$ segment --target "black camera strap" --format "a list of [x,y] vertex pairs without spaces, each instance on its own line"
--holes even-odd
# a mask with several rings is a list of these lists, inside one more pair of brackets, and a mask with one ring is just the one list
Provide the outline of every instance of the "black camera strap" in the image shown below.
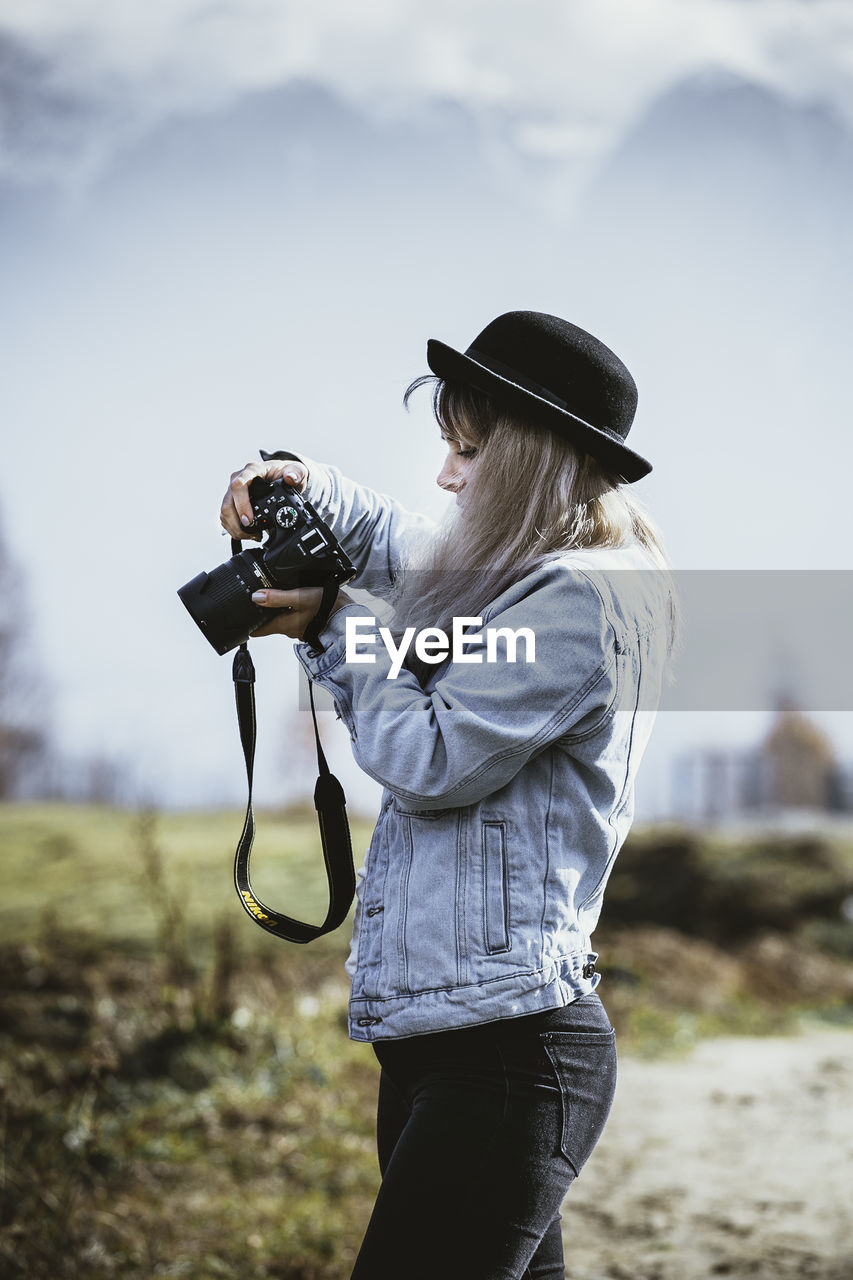
[[[338,594],[340,585],[335,578],[328,580],[323,587],[323,594],[317,611],[305,630],[303,640],[311,646],[311,656],[315,657],[325,650],[319,639],[319,633],[327,622]],[[318,736],[318,750],[321,750]],[[317,726],[315,718],[315,732]]]
[[[314,793],[329,891],[329,905],[326,917],[321,925],[313,925],[277,912],[262,901],[252,889],[249,872],[250,857],[255,833],[252,793],[256,730],[256,713],[254,692],[255,670],[247,645],[243,643],[235,654],[232,673],[234,681],[239,730],[246,766],[248,786],[248,800],[243,829],[236,852],[234,871],[235,886],[243,907],[259,926],[274,935],[296,943],[307,943],[339,927],[346,918],[354,896],[356,881],[344,792],[338,780],[330,771],[320,742],[312,686],[308,683],[316,744],[319,774]],[[306,637],[314,648],[318,647],[316,634],[325,619],[317,623],[325,605],[327,616],[338,589],[335,582],[333,596],[327,603],[325,591],[321,608],[309,628],[315,634]]]

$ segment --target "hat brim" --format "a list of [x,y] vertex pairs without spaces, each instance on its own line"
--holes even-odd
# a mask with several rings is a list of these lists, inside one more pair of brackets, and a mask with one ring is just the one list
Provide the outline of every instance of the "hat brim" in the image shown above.
[[613,474],[629,484],[651,473],[652,463],[598,428],[525,387],[495,372],[468,355],[460,352],[435,339],[429,339],[427,346],[427,362],[432,372],[441,378],[463,382],[493,397],[506,407],[520,413],[533,423],[551,430],[599,460]]

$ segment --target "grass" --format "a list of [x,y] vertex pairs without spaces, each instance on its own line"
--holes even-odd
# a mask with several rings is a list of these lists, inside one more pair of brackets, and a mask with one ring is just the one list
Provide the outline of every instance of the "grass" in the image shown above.
[[[0,863],[6,887],[0,913],[0,1117],[4,1150],[0,1188],[0,1272],[16,1280],[175,1277],[236,1280],[346,1280],[379,1183],[372,1133],[378,1068],[370,1049],[346,1039],[346,927],[308,947],[291,946],[262,933],[239,907],[231,880],[233,849],[243,823],[241,813],[137,815],[96,807],[0,805]],[[838,857],[821,848],[723,845],[673,833],[646,833],[621,855],[613,883],[613,920],[596,932],[605,1001],[623,1053],[683,1054],[702,1036],[721,1033],[761,1034],[794,1029],[806,1012],[850,1026],[853,997],[851,932],[833,906],[848,887],[849,849]],[[314,815],[261,814],[254,880],[260,895],[280,909],[318,921],[325,913],[325,882]],[[354,826],[354,848],[365,848],[370,828]],[[691,926],[701,905],[703,935]]]
[[340,1025],[340,991],[333,987],[308,1002],[281,978],[278,966],[247,958],[228,983],[229,1003],[212,999],[208,972],[187,970],[179,983],[162,964],[101,947],[91,951],[55,937],[7,952],[7,983],[21,994],[3,1009],[12,1036],[3,1043],[5,1157],[0,1234],[0,1267],[5,1275],[26,1277],[169,1276],[283,1277],[289,1280],[327,1280],[349,1273],[378,1182],[372,1134],[376,1071],[368,1049],[348,1042]]
[[[161,922],[160,905],[152,899],[150,868],[145,864],[144,816],[120,809],[57,805],[0,805],[0,842],[5,888],[0,909],[0,935],[8,941],[27,940],[46,912],[53,911],[65,929],[91,934],[107,942],[151,944],[157,937]],[[164,814],[156,819],[156,840],[170,894],[175,897],[193,945],[210,948],[210,921],[239,908],[231,878],[235,848],[242,829],[243,813],[232,811]],[[328,901],[317,821],[313,810],[301,815],[270,813],[257,814],[258,832],[252,858],[252,880],[260,896],[282,911],[310,920],[322,921]],[[260,930],[246,917],[237,931],[245,946],[258,946],[264,941]],[[363,822],[351,824],[355,854],[367,847],[371,828]]]
[[[326,1280],[349,1274],[379,1181],[372,1132],[377,1070],[371,1051],[345,1037],[345,929],[308,949],[289,946],[262,933],[240,909],[230,878],[231,849],[242,823],[241,815],[135,815],[99,809],[9,806],[0,810],[4,869],[11,889],[3,905],[3,1027],[0,1046],[4,1156],[0,1216],[0,1271],[12,1277],[181,1276]],[[325,884],[313,821],[264,817],[257,855],[260,892],[290,912],[323,916]]]

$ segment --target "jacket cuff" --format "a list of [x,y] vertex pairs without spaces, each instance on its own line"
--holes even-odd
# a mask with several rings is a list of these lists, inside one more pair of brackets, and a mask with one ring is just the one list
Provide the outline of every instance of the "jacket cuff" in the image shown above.
[[327,467],[303,454],[298,454],[299,459],[308,470],[308,477],[303,495],[317,510],[321,517],[325,520],[332,492],[332,483]]
[[351,602],[334,611],[320,633],[320,640],[324,647],[324,652],[316,655],[311,646],[303,642],[297,643],[294,650],[309,679],[321,681],[346,659],[346,617],[365,617],[374,618],[374,614],[362,604]]

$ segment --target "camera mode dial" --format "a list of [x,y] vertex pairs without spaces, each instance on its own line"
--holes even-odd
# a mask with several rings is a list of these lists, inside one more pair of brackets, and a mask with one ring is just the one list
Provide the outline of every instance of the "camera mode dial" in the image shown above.
[[298,517],[297,511],[293,507],[286,505],[279,507],[275,514],[276,523],[282,528],[287,529],[291,529],[296,525]]

